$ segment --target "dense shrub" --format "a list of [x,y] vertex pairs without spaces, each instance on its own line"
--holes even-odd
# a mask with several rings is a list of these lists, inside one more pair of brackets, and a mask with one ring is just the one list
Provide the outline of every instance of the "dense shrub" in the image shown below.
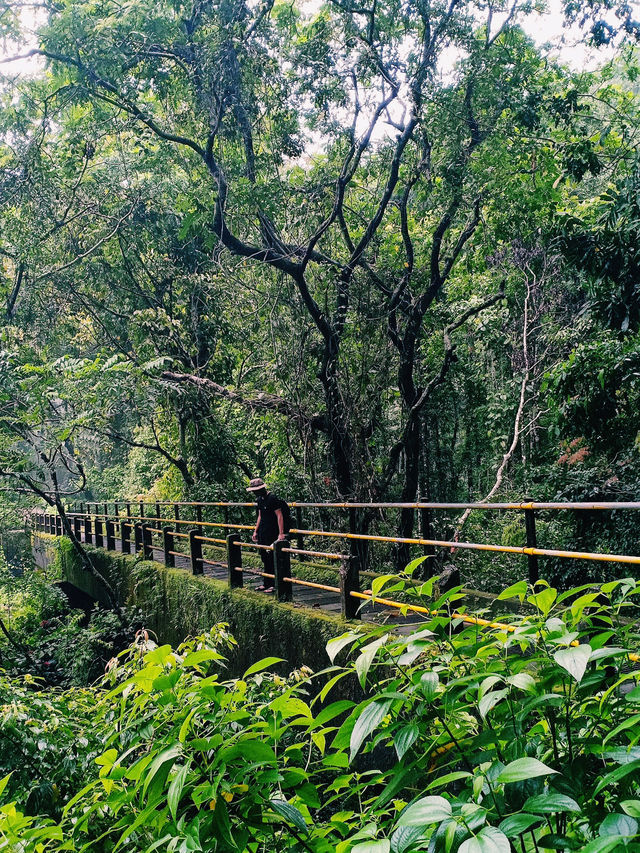
[[[67,802],[58,824],[32,823],[10,804],[0,814],[0,837],[22,850],[120,850],[313,851],[317,853],[406,853],[419,850],[476,853],[553,849],[594,851],[640,850],[639,689],[636,685],[638,635],[631,620],[640,586],[628,579],[599,586],[589,585],[561,595],[543,582],[529,589],[524,581],[505,591],[501,598],[520,600],[521,612],[490,624],[479,618],[465,622],[454,608],[460,593],[453,591],[433,601],[431,581],[416,592],[431,611],[422,628],[408,637],[350,631],[328,643],[331,680],[318,690],[308,671],[296,671],[286,679],[267,671],[279,660],[267,657],[233,680],[224,677],[224,657],[234,644],[222,626],[174,650],[155,646],[143,631],[132,649],[114,661],[100,690],[92,691],[104,747],[93,763],[93,778]],[[334,684],[356,679],[365,692],[363,701],[329,700]],[[375,580],[375,594],[405,586],[406,577]],[[9,781],[13,798],[24,801],[23,779]]]

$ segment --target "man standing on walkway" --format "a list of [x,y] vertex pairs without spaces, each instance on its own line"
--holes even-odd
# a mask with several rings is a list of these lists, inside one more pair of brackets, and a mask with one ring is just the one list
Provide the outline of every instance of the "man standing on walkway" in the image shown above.
[[[268,490],[263,480],[259,478],[251,479],[248,491],[254,493],[258,511],[256,525],[252,537],[253,541],[261,545],[271,546],[276,540],[282,540],[286,538],[287,532],[283,509],[284,502]],[[273,550],[260,549],[260,554],[266,574],[274,575],[274,555]],[[263,586],[257,588],[269,593],[273,592],[273,578],[265,578]]]

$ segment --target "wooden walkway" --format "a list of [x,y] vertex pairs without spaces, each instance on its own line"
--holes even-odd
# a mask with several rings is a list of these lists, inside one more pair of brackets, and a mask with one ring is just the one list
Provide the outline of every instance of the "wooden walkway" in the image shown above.
[[[404,616],[394,609],[384,605],[365,603],[360,610],[361,619],[366,622],[389,626],[395,633],[410,634],[424,624],[424,620],[417,619],[415,614]],[[336,617],[341,617],[340,594],[293,584],[293,606],[317,609]],[[203,576],[228,583],[228,573],[226,564],[206,562],[203,567]],[[260,592],[257,588],[263,585],[263,578],[245,571],[243,577],[244,588],[256,591],[261,594],[273,597],[273,593]],[[175,556],[175,568],[191,572],[190,558],[186,555],[183,557]],[[164,556],[162,549],[153,546],[153,559],[162,564]],[[116,537],[114,550],[121,552],[121,541]],[[84,531],[81,532],[81,540],[85,542]]]

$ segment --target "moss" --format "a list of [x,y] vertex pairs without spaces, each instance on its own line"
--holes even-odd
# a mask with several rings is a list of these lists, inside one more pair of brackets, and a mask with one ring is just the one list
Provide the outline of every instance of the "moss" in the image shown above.
[[[227,622],[238,644],[230,660],[230,669],[237,674],[261,657],[272,656],[284,658],[287,662],[285,670],[305,664],[319,670],[329,663],[325,649],[327,641],[349,629],[353,624],[313,609],[275,602],[272,598],[246,589],[232,590],[223,582],[200,576],[193,576],[183,569],[171,569],[152,561],[140,561],[138,557],[88,547],[96,566],[118,593],[122,604],[139,608],[148,618],[148,627],[156,633],[160,642],[176,645],[189,636],[203,632],[218,622]],[[104,604],[108,604],[105,593],[96,579],[83,570],[69,540],[38,533],[38,539],[55,545],[55,562],[63,578]]]

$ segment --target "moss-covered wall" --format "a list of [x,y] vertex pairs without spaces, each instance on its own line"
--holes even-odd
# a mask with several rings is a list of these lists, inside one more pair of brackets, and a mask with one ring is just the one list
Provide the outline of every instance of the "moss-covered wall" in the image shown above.
[[[305,664],[318,671],[329,664],[325,649],[326,641],[350,628],[350,623],[314,610],[276,602],[271,598],[249,590],[230,590],[226,584],[209,578],[194,576],[184,569],[170,569],[156,562],[141,561],[135,557],[88,547],[96,566],[118,593],[119,599],[124,606],[139,608],[144,614],[147,626],[156,633],[160,642],[176,645],[188,636],[203,632],[219,621],[228,623],[238,645],[230,661],[232,672],[240,673],[259,658],[273,655],[287,660],[287,670]],[[106,596],[98,581],[83,569],[68,539],[39,533],[34,539],[34,548],[54,555],[61,577],[104,604],[108,604]]]

